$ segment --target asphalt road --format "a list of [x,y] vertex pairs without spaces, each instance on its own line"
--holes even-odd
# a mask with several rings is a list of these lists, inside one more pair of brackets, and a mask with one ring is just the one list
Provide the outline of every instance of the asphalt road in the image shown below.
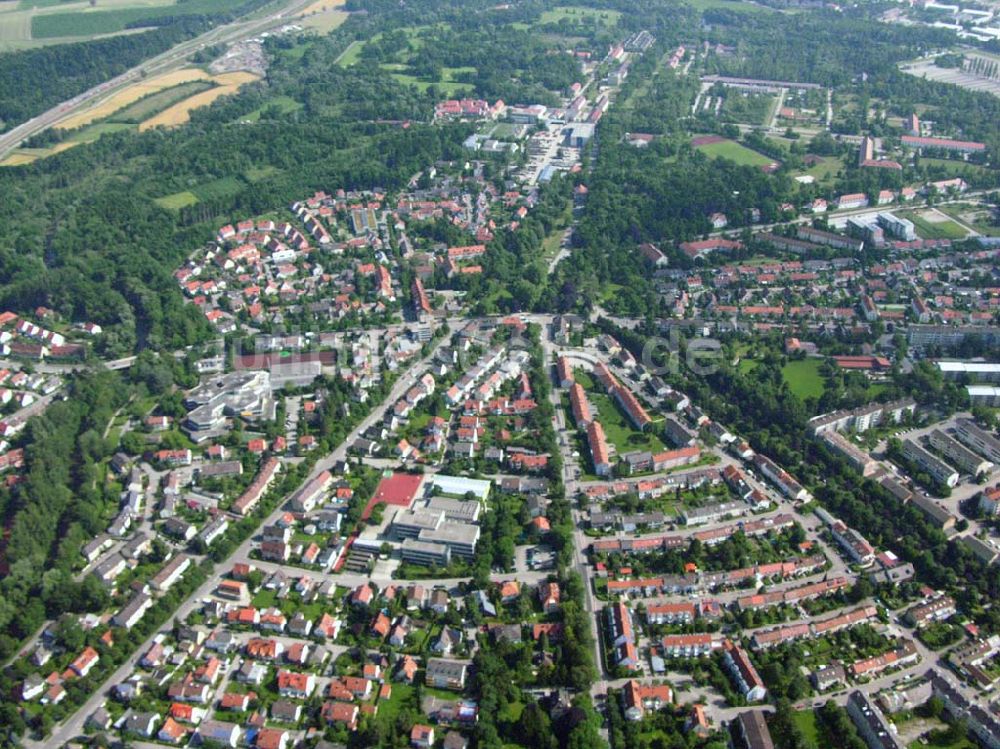
[[[134,671],[143,653],[147,651],[160,630],[152,635],[105,681],[71,717],[54,729],[52,734],[42,742],[25,740],[25,746],[37,749],[61,745],[83,733],[84,724],[88,716],[105,702],[107,690],[125,679]],[[385,410],[399,399],[414,384],[417,374],[425,370],[438,346],[449,339],[445,337],[436,343],[428,356],[412,365],[395,384],[386,399],[372,409],[370,413],[347,437],[334,451],[317,462],[306,482],[346,457],[347,449],[364,431],[381,419]],[[249,560],[254,541],[252,536],[239,546],[226,562],[218,565],[214,574],[182,603],[170,620],[183,620],[213,593],[224,574],[230,569],[233,562]],[[363,576],[338,575],[338,584],[355,585],[369,577]],[[261,525],[273,524],[285,511],[283,502],[273,513],[262,521]],[[254,564],[260,566],[264,564],[255,560]]]
[[312,0],[293,0],[280,10],[264,18],[250,21],[243,20],[216,27],[193,39],[183,42],[112,79],[96,86],[56,106],[0,136],[0,159],[19,146],[23,141],[55,125],[71,115],[94,106],[113,94],[145,76],[166,71],[183,64],[191,55],[211,45],[232,43],[255,35],[274,26],[290,21],[295,14],[309,5]]

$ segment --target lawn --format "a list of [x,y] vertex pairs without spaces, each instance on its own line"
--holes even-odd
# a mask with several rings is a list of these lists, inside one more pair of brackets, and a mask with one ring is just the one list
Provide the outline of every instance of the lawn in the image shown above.
[[945,168],[949,171],[949,176],[963,176],[975,174],[984,174],[991,171],[988,167],[978,164],[974,164],[959,160],[945,159],[929,157],[921,157],[920,162],[921,166],[937,166]]
[[263,609],[273,607],[277,599],[277,595],[275,590],[263,588],[252,598],[252,605],[258,609]]
[[774,11],[769,7],[753,3],[742,2],[739,0],[684,0],[685,4],[702,11],[712,9],[722,9],[733,10],[752,13],[769,13]]
[[242,175],[245,180],[250,183],[255,183],[281,172],[281,169],[272,165],[248,168]]
[[259,121],[263,112],[268,109],[275,108],[283,115],[300,109],[304,106],[289,96],[281,95],[267,100],[261,107],[239,118],[241,122],[255,122]]
[[923,217],[924,211],[907,211],[896,213],[901,217],[910,220],[914,225],[918,235],[925,239],[964,239],[967,235],[967,231],[958,224],[950,220],[933,221]]
[[940,210],[959,221],[973,228],[978,232],[986,236],[1000,236],[1000,222],[995,223],[991,221],[991,213],[988,207],[963,203],[938,206]]
[[712,159],[725,158],[741,165],[758,166],[767,166],[775,161],[771,158],[750,149],[734,141],[726,140],[696,147]]
[[453,75],[464,70],[475,71],[471,68],[466,69],[460,68],[444,68],[441,79],[434,81],[425,80],[401,71],[409,69],[407,67],[397,64],[383,64],[382,68],[390,73],[394,79],[405,85],[411,85],[423,92],[432,86],[437,86],[445,96],[451,97],[460,93],[469,92],[474,89],[473,84],[453,80]]
[[[364,42],[357,40],[351,43],[337,59],[335,63],[342,66],[347,67],[354,65],[359,61],[361,52]],[[378,36],[377,35],[371,39],[374,41]]]
[[831,182],[843,165],[839,157],[822,157],[822,161],[810,167],[801,174],[813,176],[817,183]]
[[227,197],[238,193],[243,187],[241,182],[236,176],[229,176],[210,181],[193,188],[191,191],[200,201],[209,201],[214,199]]
[[824,393],[824,382],[820,373],[821,359],[805,359],[788,362],[782,369],[782,376],[794,395],[801,399],[812,398],[819,398]]
[[815,713],[810,709],[793,712],[793,722],[798,727],[806,741],[808,747],[819,747],[819,739]]
[[545,11],[540,15],[539,24],[557,23],[565,19],[574,22],[585,22],[598,23],[603,26],[617,26],[621,17],[621,12],[573,6],[567,6]]
[[419,710],[419,705],[416,701],[415,687],[404,683],[394,681],[391,685],[392,689],[391,696],[387,699],[379,700],[378,707],[377,722],[387,725],[394,723],[397,716],[402,708],[409,706],[415,710]]
[[938,732],[932,732],[921,740],[914,741],[909,745],[908,749],[976,749],[978,745],[967,738],[960,738],[956,740],[952,740],[950,736],[944,735],[939,735]]
[[153,201],[165,209],[172,210],[178,210],[185,207],[196,205],[199,201],[198,197],[189,191],[185,191],[157,198]]
[[616,447],[619,455],[636,450],[646,450],[654,452],[659,452],[667,449],[657,436],[650,433],[642,433],[633,428],[624,413],[610,397],[603,393],[595,392],[588,392],[587,396],[592,406],[597,412],[597,417],[604,429],[608,441]]

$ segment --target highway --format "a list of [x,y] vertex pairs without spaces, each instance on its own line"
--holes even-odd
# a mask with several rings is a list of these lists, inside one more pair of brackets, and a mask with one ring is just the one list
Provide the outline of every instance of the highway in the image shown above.
[[214,28],[194,38],[181,43],[114,78],[98,85],[64,102],[0,135],[0,160],[29,138],[54,126],[71,115],[85,110],[97,105],[125,87],[145,77],[182,66],[190,56],[206,47],[219,44],[228,44],[254,36],[274,26],[289,22],[299,12],[310,4],[310,0],[291,0],[279,10],[263,18],[252,20],[241,20]]

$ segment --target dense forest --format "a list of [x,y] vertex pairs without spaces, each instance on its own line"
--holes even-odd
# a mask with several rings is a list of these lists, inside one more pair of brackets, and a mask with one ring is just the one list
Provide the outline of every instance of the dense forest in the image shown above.
[[[538,36],[525,30],[548,6],[540,0],[501,9],[484,1],[457,8],[431,0],[406,3],[353,0],[359,10],[333,35],[305,43],[291,35],[268,41],[271,63],[266,80],[195,114],[189,128],[140,134],[116,133],[27,167],[0,170],[0,274],[9,281],[0,294],[0,307],[26,311],[43,303],[71,319],[96,321],[109,331],[98,354],[109,355],[146,347],[175,347],[198,341],[209,332],[200,314],[183,303],[169,273],[221,223],[273,209],[316,189],[396,187],[430,162],[464,157],[461,141],[471,132],[467,126],[425,127],[441,94],[435,85],[407,86],[379,66],[387,63],[425,81],[446,68],[477,95],[516,100],[563,88],[575,78],[571,55],[545,53]],[[808,200],[822,191],[786,176],[808,152],[834,153],[839,147],[826,135],[783,151],[755,132],[742,136],[746,144],[783,162],[778,174],[707,157],[689,145],[692,132],[716,132],[732,138],[734,126],[689,116],[697,80],[660,67],[663,55],[693,37],[723,46],[706,60],[720,72],[804,79],[841,86],[867,110],[867,100],[891,97],[897,115],[917,100],[933,106],[934,119],[1000,149],[997,99],[906,76],[895,70],[897,61],[941,43],[941,31],[880,25],[864,12],[795,14],[722,8],[702,11],[644,0],[621,17],[618,28],[575,28],[581,47],[599,54],[625,32],[646,27],[658,37],[656,47],[636,62],[616,104],[599,125],[600,156],[587,180],[589,199],[576,233],[577,262],[561,265],[551,277],[538,257],[543,240],[566,223],[570,180],[554,182],[541,206],[517,233],[498,232],[481,277],[439,281],[480,299],[479,311],[585,308],[611,283],[622,289],[607,302],[616,311],[644,316],[660,311],[646,270],[634,249],[642,241],[662,242],[668,253],[675,242],[699,237],[709,230],[707,215],[721,210],[734,227],[749,225],[753,207],[766,219],[777,217],[782,203]],[[836,178],[840,193],[898,188],[899,173],[850,167]],[[159,208],[153,199],[223,179],[234,188],[179,212]],[[344,67],[334,63],[352,40],[363,41],[359,65]],[[878,132],[884,121],[859,114],[835,125]],[[642,152],[623,143],[626,132],[646,132],[661,136]],[[902,179],[947,177],[937,167],[911,169]],[[290,113],[266,105],[280,95],[303,106]],[[122,45],[154,34],[181,33],[181,26],[110,41]],[[981,172],[976,187],[996,186],[995,172]],[[619,0],[591,4],[607,11],[625,9]],[[250,127],[240,119],[258,109],[264,115]],[[683,268],[690,261],[673,251],[671,261]],[[411,120],[406,130],[378,122]]]
[[0,53],[0,132],[5,131],[90,88],[119,75],[150,57],[163,52],[203,28],[201,22],[189,21],[138,34],[132,34],[85,42],[57,45],[22,51]]
[[[20,51],[0,53],[0,132],[4,132],[60,103],[119,75],[181,42],[222,23],[226,23],[259,9],[275,0],[247,0],[214,5],[203,0],[179,0],[177,5],[164,8],[140,8],[136,19],[125,23],[125,28],[153,30],[74,43],[58,44]],[[66,13],[37,16],[36,21],[50,20],[65,29]],[[109,10],[90,13],[85,17],[93,22],[108,14],[122,15],[122,11]],[[81,37],[89,32],[77,22],[74,33]],[[106,29],[97,27],[93,33],[102,33]]]

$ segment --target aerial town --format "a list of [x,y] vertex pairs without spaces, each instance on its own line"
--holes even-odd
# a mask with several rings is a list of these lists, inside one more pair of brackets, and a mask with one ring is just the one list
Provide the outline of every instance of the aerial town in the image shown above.
[[[1000,748],[1000,141],[996,4],[894,3],[859,11],[822,2],[715,0],[636,12],[620,3],[475,6],[468,19],[430,3],[332,3],[255,3],[238,38],[199,47],[196,61],[218,76],[251,71],[254,78],[172,128],[146,128],[113,108],[94,120],[107,131],[59,156],[75,128],[36,131],[0,175],[93,171],[86,158],[129,159],[179,164],[137,215],[147,178],[122,176],[109,203],[61,210],[41,240],[0,230],[0,368],[0,746],[498,749]],[[145,255],[119,265],[66,239],[65,229],[111,246],[141,238]],[[224,129],[241,150],[199,140],[197,170],[184,172],[186,127],[206,138]],[[771,59],[772,23],[805,62]],[[810,49],[818,34],[836,51],[837,71]],[[185,97],[212,85],[186,66]],[[221,176],[215,161],[240,161],[240,176]],[[151,112],[163,90],[127,102]],[[483,59],[510,50],[487,78]],[[869,42],[878,55],[847,65]]]

